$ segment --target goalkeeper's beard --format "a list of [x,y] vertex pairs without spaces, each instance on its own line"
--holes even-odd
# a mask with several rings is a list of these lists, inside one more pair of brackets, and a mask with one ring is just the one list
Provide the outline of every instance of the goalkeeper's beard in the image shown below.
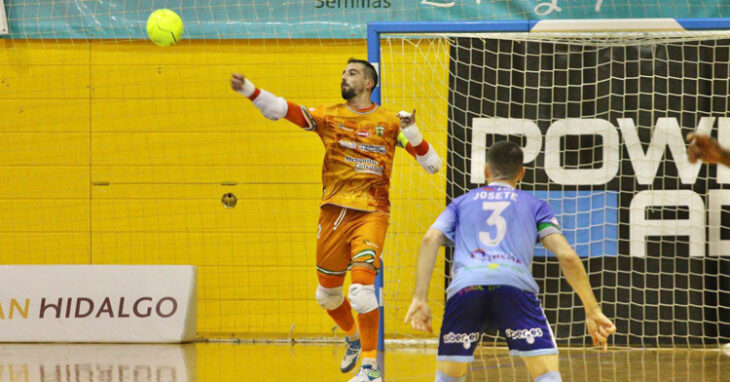
[[355,90],[350,87],[342,87],[341,90],[341,95],[344,100],[348,101],[355,97],[357,95],[355,91]]

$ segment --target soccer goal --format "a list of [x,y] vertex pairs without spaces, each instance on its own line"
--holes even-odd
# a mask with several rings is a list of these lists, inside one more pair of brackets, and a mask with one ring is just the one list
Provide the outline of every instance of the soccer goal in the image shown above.
[[[368,30],[368,59],[378,66],[383,83],[374,93],[376,100],[390,107],[417,107],[420,127],[449,164],[440,177],[415,182],[408,188],[392,192],[410,196],[396,207],[389,240],[400,241],[400,232],[423,233],[450,200],[483,183],[485,149],[497,140],[512,139],[524,147],[527,173],[520,187],[548,201],[561,223],[563,232],[582,258],[603,311],[618,325],[613,345],[658,347],[711,346],[730,341],[730,179],[730,169],[688,163],[683,136],[692,131],[715,136],[724,146],[730,143],[730,19],[637,19],[439,23],[370,23]],[[540,296],[559,345],[589,345],[581,303],[561,276],[557,260],[543,249],[537,251],[532,271],[541,289]],[[425,340],[402,322],[412,294],[416,255],[407,244],[395,244],[396,250],[385,256],[385,339]],[[429,296],[437,328],[445,303],[444,286],[449,283],[449,249],[438,264]],[[500,338],[489,332],[484,342],[497,344]],[[393,176],[412,176],[405,170]],[[403,212],[422,211],[413,217]]]

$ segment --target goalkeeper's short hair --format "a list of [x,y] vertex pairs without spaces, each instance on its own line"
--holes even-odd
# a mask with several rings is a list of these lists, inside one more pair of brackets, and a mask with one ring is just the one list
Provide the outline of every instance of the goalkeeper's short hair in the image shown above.
[[501,141],[492,145],[487,152],[487,161],[492,177],[506,179],[511,179],[517,176],[523,168],[523,152],[520,146],[514,142],[506,141]]
[[355,63],[361,64],[365,67],[364,76],[365,78],[373,80],[374,82],[373,88],[377,87],[378,83],[378,75],[376,69],[369,61],[353,58],[348,59],[348,64]]

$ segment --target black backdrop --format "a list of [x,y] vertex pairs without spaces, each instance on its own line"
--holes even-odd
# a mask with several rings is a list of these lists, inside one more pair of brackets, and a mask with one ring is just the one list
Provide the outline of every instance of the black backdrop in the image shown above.
[[[729,97],[730,40],[702,41],[629,46],[606,46],[545,42],[520,42],[499,39],[459,38],[454,40],[451,49],[449,88],[449,142],[447,202],[478,185],[470,183],[471,126],[474,117],[524,118],[536,122],[544,136],[552,121],[564,118],[601,118],[617,126],[617,118],[634,118],[644,150],[651,140],[652,127],[660,116],[677,118],[684,134],[693,131],[702,116],[728,116]],[[665,190],[691,189],[704,198],[708,190],[723,188],[714,181],[715,166],[703,166],[695,185],[681,185],[668,149],[653,185],[641,185],[636,182],[628,154],[621,139],[620,167],[617,177],[602,186],[566,186],[551,182],[543,169],[544,153],[540,153],[534,162],[527,164],[527,173],[520,187],[524,190],[619,190],[618,256],[584,258],[593,287],[605,313],[617,323],[616,344],[667,345],[717,344],[730,341],[730,257],[689,258],[687,236],[647,238],[647,258],[629,257],[629,205],[634,194],[644,189]],[[559,342],[587,343],[580,301],[560,275],[555,257],[535,257],[533,273],[541,289],[541,299]],[[601,136],[565,136],[561,144],[561,162],[565,167],[582,168],[602,167],[592,158],[602,158]],[[689,214],[680,207],[647,210],[648,219],[684,219]],[[723,239],[730,237],[730,213],[723,214]],[[497,140],[508,139],[523,143],[519,137],[487,136],[487,147]],[[712,132],[716,136],[717,121]]]

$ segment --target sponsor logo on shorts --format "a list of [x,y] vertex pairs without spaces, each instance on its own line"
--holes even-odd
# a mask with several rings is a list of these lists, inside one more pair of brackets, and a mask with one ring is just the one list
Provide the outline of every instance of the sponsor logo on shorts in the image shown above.
[[541,328],[531,328],[529,329],[517,329],[519,330],[506,329],[505,336],[514,340],[519,340],[524,339],[528,344],[532,344],[535,342],[535,338],[542,337],[543,333]]
[[370,246],[374,248],[379,249],[379,246],[371,241],[370,240],[364,239],[362,243],[365,245]]
[[443,336],[443,341],[445,344],[452,343],[461,343],[465,349],[469,349],[472,345],[472,343],[476,343],[480,338],[480,332],[466,333],[457,333],[449,332]]

